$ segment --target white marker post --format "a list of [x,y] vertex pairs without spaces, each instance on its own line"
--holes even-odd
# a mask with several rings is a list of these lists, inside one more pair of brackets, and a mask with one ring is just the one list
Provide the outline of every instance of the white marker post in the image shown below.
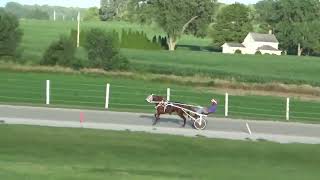
[[53,20],[56,21],[56,11],[54,10],[53,16]]
[[170,88],[167,88],[167,101],[170,101]]
[[79,47],[80,43],[80,12],[78,12],[77,21],[78,21],[78,25],[77,38],[77,49]]
[[290,98],[287,98],[286,105],[286,120],[289,121],[289,117],[290,107]]
[[50,80],[46,80],[46,105],[49,105],[50,103]]
[[108,83],[106,87],[106,91],[105,104],[105,109],[109,109],[109,102],[110,88],[110,84]]
[[225,117],[228,117],[228,93],[226,93],[225,96]]
[[251,136],[252,133],[248,123],[246,123],[246,126],[249,133]]

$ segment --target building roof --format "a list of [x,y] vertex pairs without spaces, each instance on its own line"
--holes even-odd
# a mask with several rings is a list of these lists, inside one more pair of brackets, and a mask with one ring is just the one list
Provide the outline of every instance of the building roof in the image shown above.
[[256,33],[250,32],[252,33],[249,33],[253,39],[254,41],[259,42],[272,42],[277,43],[279,42],[275,36],[274,34],[266,34]]
[[240,47],[244,48],[245,46],[243,44],[239,43],[226,43],[223,45],[228,45],[230,47]]
[[260,47],[256,50],[263,50],[276,51],[281,51],[273,47],[268,45],[265,45]]

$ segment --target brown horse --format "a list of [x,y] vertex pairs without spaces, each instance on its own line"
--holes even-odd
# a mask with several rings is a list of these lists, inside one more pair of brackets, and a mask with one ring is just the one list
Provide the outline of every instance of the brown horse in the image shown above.
[[180,103],[170,103],[174,105],[175,106],[173,106],[169,104],[168,103],[164,97],[155,95],[151,94],[153,95],[149,95],[146,99],[149,103],[154,103],[155,105],[156,113],[154,114],[155,118],[155,120],[153,124],[154,125],[157,123],[160,118],[160,115],[163,114],[170,114],[170,115],[174,112],[180,117],[184,120],[184,125],[183,123],[182,127],[185,127],[186,122],[186,118],[184,115],[187,113],[180,108],[183,108],[191,110],[192,110],[192,108],[188,106],[184,105],[180,105]]

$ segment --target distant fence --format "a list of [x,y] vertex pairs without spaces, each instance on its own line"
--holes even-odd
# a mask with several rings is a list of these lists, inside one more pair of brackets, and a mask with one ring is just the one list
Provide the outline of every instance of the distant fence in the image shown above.
[[154,111],[153,106],[144,101],[149,94],[154,94],[161,95],[172,101],[182,102],[188,104],[194,104],[204,106],[209,106],[212,97],[218,99],[218,107],[216,115],[222,117],[259,119],[285,120],[302,121],[320,121],[320,103],[316,102],[302,101],[292,98],[288,98],[261,96],[239,96],[231,95],[227,93],[223,94],[214,93],[214,90],[192,88],[188,89],[181,89],[181,87],[164,88],[164,86],[158,85],[154,85],[154,87],[147,87],[143,85],[136,87],[139,85],[113,83],[107,84],[103,84],[92,82],[83,83],[61,82],[56,80],[36,81],[24,81],[17,79],[9,79],[2,83],[0,78],[0,102],[38,104],[42,104],[59,106],[88,107],[100,109],[105,109],[136,110],[144,112],[149,112]]

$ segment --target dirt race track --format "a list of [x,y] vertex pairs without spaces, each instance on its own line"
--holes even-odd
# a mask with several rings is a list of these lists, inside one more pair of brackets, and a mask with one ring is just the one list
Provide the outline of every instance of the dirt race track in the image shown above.
[[[240,140],[265,140],[283,143],[297,143],[320,144],[320,125],[283,122],[259,121],[235,120],[224,118],[217,118],[211,117],[207,118],[208,122],[206,130],[199,131],[194,129],[189,120],[185,128],[181,128],[182,122],[177,115],[171,115],[161,116],[161,121],[155,126],[151,126],[154,119],[152,114],[134,113],[99,111],[71,109],[50,108],[17,106],[0,105],[0,122],[7,124],[15,124],[36,125],[62,127],[78,127],[98,129],[140,131],[154,133],[179,135],[188,136],[204,136],[210,138],[237,139]],[[80,124],[80,114],[83,114],[84,122]],[[249,133],[246,123],[248,124],[252,134]]]

